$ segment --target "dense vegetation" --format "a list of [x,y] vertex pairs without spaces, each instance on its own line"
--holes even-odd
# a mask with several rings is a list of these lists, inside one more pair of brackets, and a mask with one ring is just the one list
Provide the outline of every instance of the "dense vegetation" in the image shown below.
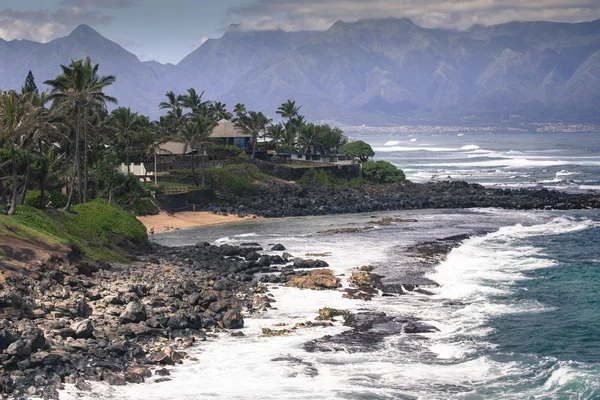
[[[116,76],[104,76],[99,73],[99,66],[87,58],[61,66],[61,73],[55,78],[44,82],[51,88],[49,92],[39,92],[33,73],[29,73],[21,90],[0,91],[0,206],[9,204],[8,215],[15,214],[17,205],[26,204],[44,209],[48,204],[69,211],[74,204],[82,204],[95,199],[103,199],[123,209],[141,213],[156,212],[148,192],[130,172],[130,163],[150,162],[162,143],[173,140],[185,143],[187,148],[192,150],[191,176],[194,185],[206,187],[224,179],[214,178],[229,172],[207,170],[203,164],[206,157],[195,157],[194,154],[206,154],[212,159],[247,157],[246,152],[235,146],[228,146],[209,137],[220,119],[231,119],[238,128],[251,136],[251,156],[255,156],[258,149],[273,148],[280,151],[298,151],[314,153],[338,153],[349,140],[339,128],[309,123],[299,112],[301,108],[293,101],[284,102],[276,112],[283,122],[275,123],[261,112],[247,110],[243,104],[237,104],[232,112],[227,111],[225,104],[204,99],[204,93],[191,88],[184,94],[168,92],[164,101],[157,106],[167,113],[156,122],[125,107],[118,107],[109,113],[107,105],[118,100],[107,95],[104,90],[116,81]],[[243,175],[232,177],[228,190],[217,189],[228,193],[248,195],[256,191],[255,185]],[[126,174],[118,170],[121,164],[126,164]],[[56,194],[65,189],[66,198]],[[36,191],[28,196],[30,190]]]

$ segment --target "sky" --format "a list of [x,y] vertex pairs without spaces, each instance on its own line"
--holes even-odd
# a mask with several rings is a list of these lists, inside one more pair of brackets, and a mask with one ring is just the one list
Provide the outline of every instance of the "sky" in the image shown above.
[[303,30],[325,30],[338,20],[350,22],[366,18],[408,17],[415,23],[424,27],[465,30],[476,24],[491,25],[514,21],[538,21],[579,22],[600,19],[600,0],[0,0],[0,38],[7,40],[24,39],[45,42],[68,34],[79,24],[88,24],[104,36],[118,43],[144,61],[150,60],[177,63],[209,38],[220,38],[232,24],[238,24],[237,30],[261,30],[280,29],[292,31]]

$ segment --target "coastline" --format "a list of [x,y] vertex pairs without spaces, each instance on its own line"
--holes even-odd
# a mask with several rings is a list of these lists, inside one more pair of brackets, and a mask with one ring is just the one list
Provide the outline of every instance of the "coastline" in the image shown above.
[[226,215],[228,216],[218,215],[207,211],[203,211],[191,212],[193,211],[180,212],[170,215],[163,211],[158,214],[154,215],[137,217],[137,219],[145,225],[148,231],[154,227],[154,233],[162,233],[177,230],[181,230],[205,227],[210,226],[238,223],[244,221],[262,219],[262,217],[252,216],[239,217],[234,215]]

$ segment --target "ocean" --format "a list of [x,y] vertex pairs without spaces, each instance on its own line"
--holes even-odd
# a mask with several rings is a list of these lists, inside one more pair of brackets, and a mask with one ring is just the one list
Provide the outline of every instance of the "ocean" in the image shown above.
[[[281,242],[295,256],[328,252],[332,255],[323,257],[347,288],[349,275],[361,265],[372,265],[387,283],[418,284],[430,294],[411,292],[401,296],[377,297],[370,301],[344,299],[341,292],[302,290],[277,286],[271,287],[275,309],[246,318],[243,338],[221,334],[219,338],[198,344],[189,354],[197,359],[171,369],[171,381],[111,388],[97,382],[88,398],[141,399],[540,399],[600,399],[600,210],[569,211],[519,211],[492,209],[462,210],[422,210],[265,220],[156,235],[156,242],[172,246],[194,244],[199,241],[235,244],[254,241],[266,248]],[[545,187],[576,191],[597,190],[600,186],[600,134],[515,134],[463,135],[361,137],[373,144],[378,157],[403,167],[411,180],[458,179],[499,187]],[[312,320],[323,306],[358,312],[384,312],[388,315],[418,320],[437,327],[438,333],[396,333],[368,351],[356,351],[356,347],[326,352],[306,352],[303,343],[347,330],[339,322],[333,327],[300,329],[284,337],[261,337],[261,328]],[[440,262],[420,262],[412,253],[415,245],[457,235],[469,235]],[[317,234],[319,230],[361,226],[381,217],[396,217],[412,220],[357,233],[329,235]],[[80,398],[71,387],[63,395],[64,399]]]

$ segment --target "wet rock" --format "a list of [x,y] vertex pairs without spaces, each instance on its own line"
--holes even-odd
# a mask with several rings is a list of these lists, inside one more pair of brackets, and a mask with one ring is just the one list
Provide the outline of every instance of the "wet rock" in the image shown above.
[[295,259],[293,265],[294,268],[299,269],[309,269],[322,268],[326,268],[330,265],[328,263],[322,260],[302,259]]
[[170,376],[170,372],[166,369],[162,368],[164,369],[158,369],[155,371],[155,375],[160,376]]
[[243,328],[244,324],[244,320],[243,316],[239,310],[229,310],[223,317],[222,321],[225,328],[230,329],[239,329]]
[[336,289],[341,286],[339,278],[335,277],[330,269],[319,269],[301,273],[292,277],[286,282],[286,286],[316,290],[331,290]]
[[284,251],[287,249],[281,244],[276,244],[270,249],[273,251]]

